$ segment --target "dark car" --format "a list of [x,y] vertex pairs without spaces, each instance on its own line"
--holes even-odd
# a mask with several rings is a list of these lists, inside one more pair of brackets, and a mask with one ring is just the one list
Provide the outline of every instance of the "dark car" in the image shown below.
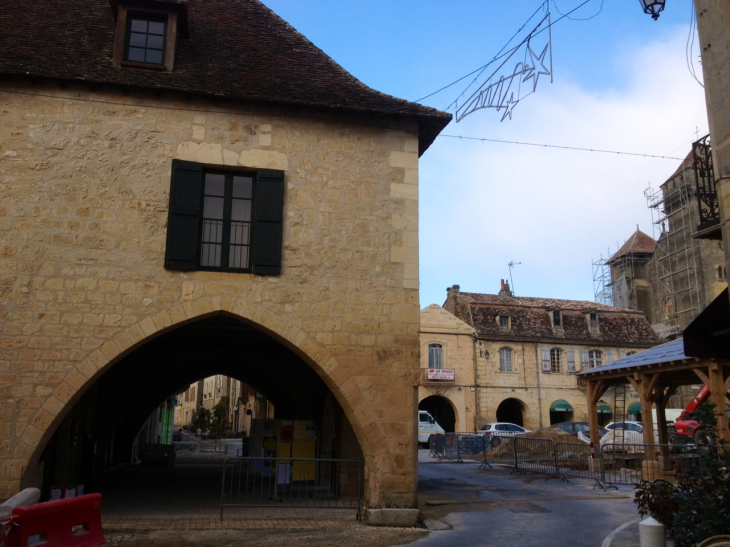
[[[566,432],[572,435],[577,437],[579,431],[583,433],[587,437],[589,437],[589,432],[590,430],[588,422],[563,422],[552,425],[551,427],[561,429]],[[599,429],[599,437],[603,437],[608,431],[600,426]]]

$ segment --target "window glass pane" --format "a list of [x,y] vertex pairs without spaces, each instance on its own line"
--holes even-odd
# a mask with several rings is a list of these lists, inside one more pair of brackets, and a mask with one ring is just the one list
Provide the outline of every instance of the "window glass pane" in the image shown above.
[[205,194],[208,195],[220,196],[224,196],[225,186],[225,176],[221,174],[206,174],[205,179]]
[[146,52],[146,62],[150,63],[161,64],[162,62],[162,50],[152,50],[148,49]]
[[131,24],[131,31],[135,32],[146,33],[147,29],[148,22],[145,20],[136,19],[132,19]]
[[146,34],[132,33],[130,35],[129,45],[137,47],[145,47]]
[[237,222],[231,223],[230,240],[231,244],[245,245],[249,245],[250,231],[250,225],[248,224]]
[[251,201],[237,199],[232,201],[231,220],[234,221],[245,221],[247,222],[251,220]]
[[220,267],[221,249],[221,245],[217,244],[211,244],[203,243],[201,246],[201,266],[212,267]]
[[204,218],[213,219],[223,219],[224,198],[212,197],[206,196],[204,200],[204,209],[203,214]]
[[422,422],[428,422],[428,416],[424,414],[419,414],[419,421]]
[[498,431],[508,431],[508,429],[506,425],[501,424],[497,424],[495,429]]
[[203,225],[203,235],[202,240],[205,242],[209,242],[220,243],[222,240],[222,234],[223,222],[214,220],[204,220]]
[[248,261],[249,247],[245,246],[231,246],[229,250],[229,267],[234,268],[248,268]]
[[252,177],[246,177],[234,176],[233,179],[233,194],[232,194],[234,198],[246,198],[250,199],[252,196]]
[[128,60],[138,62],[144,62],[145,56],[145,50],[138,48],[130,47],[128,54]]
[[146,44],[148,48],[159,49],[161,50],[163,46],[163,37],[156,35],[148,35],[147,38],[147,44]]
[[155,34],[160,35],[164,34],[165,24],[164,22],[150,21],[149,23],[148,32],[151,34]]

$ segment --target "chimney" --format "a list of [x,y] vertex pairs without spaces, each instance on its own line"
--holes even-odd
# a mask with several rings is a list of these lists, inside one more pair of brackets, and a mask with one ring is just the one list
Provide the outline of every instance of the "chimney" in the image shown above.
[[451,287],[447,287],[447,297],[445,302],[443,308],[456,316],[457,301],[460,291],[460,286],[455,284]]
[[511,290],[510,291],[509,283],[503,279],[501,281],[501,289],[499,293],[497,294],[500,296],[513,296],[513,294]]

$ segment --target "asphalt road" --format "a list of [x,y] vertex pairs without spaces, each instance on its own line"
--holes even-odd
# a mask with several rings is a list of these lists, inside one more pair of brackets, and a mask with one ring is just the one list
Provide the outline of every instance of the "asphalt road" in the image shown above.
[[[502,467],[482,470],[475,464],[435,463],[426,457],[428,451],[420,451],[419,456],[419,504],[429,527],[450,527],[451,529],[431,531],[430,535],[408,545],[417,546],[498,546],[525,547],[529,546],[552,547],[619,547],[638,546],[638,515],[633,501],[633,488],[624,486],[618,491],[593,489],[593,481],[572,479],[567,483],[555,480],[545,481],[545,476],[540,474],[510,475],[510,469]],[[636,520],[610,537],[620,526]]]

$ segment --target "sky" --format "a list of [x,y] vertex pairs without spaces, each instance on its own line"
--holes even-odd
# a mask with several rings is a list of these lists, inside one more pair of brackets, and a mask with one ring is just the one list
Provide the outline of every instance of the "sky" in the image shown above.
[[[586,0],[550,0],[553,82],[541,74],[534,92],[514,106],[511,119],[501,120],[505,110],[482,109],[449,124],[421,158],[419,168],[420,304],[444,303],[447,287],[457,284],[466,292],[497,293],[502,279],[512,277],[515,295],[584,300],[594,300],[593,262],[614,252],[638,228],[653,236],[652,216],[644,194],[649,186],[655,191],[677,169],[681,159],[663,159],[459,139],[447,135],[586,148],[685,158],[693,141],[709,132],[703,91],[687,64],[702,81],[696,33],[692,34],[692,0],[671,0],[656,22],[643,13],[637,0],[589,0],[568,17],[560,18]],[[517,32],[516,46],[543,17],[545,3],[538,0],[262,0],[267,5],[363,83],[382,92],[417,101],[490,62]],[[448,108],[475,76],[418,102],[440,109]],[[510,73],[523,58],[524,48],[503,67]],[[546,41],[544,32],[532,42],[538,55]],[[476,85],[482,83],[491,72],[488,68]],[[473,85],[460,103],[477,88]]]

